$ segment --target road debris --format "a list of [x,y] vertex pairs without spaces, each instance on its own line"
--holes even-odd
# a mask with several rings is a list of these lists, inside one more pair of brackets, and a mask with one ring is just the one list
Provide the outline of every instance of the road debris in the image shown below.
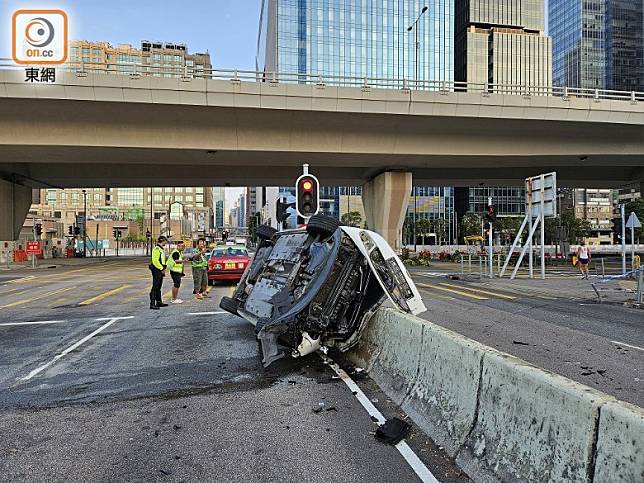
[[398,444],[408,433],[411,427],[407,422],[395,417],[388,420],[382,425],[377,428],[375,435],[376,439],[384,443],[394,445]]

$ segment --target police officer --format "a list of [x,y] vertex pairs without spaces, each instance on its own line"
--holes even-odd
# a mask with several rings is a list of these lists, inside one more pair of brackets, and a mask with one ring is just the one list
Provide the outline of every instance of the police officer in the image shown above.
[[150,292],[150,309],[159,310],[159,307],[165,307],[169,304],[162,303],[162,299],[161,290],[166,267],[165,246],[167,242],[167,238],[163,236],[159,236],[156,246],[152,250],[150,269],[152,274],[152,288]]
[[183,253],[185,249],[185,245],[184,241],[179,241],[174,250],[172,250],[167,260],[167,263],[173,283],[172,292],[172,304],[180,304],[184,301],[177,297],[181,283],[181,278],[186,275],[183,270]]
[[207,273],[208,265],[208,261],[205,255],[206,246],[206,242],[204,238],[199,238],[196,251],[192,258],[192,262],[191,262],[194,286],[193,294],[194,294],[197,300],[201,300],[205,297],[210,298],[207,291],[208,283],[208,277]]

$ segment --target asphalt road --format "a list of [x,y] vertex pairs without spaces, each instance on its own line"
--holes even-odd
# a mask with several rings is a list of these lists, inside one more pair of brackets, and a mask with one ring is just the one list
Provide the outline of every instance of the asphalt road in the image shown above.
[[[442,273],[438,264],[430,269],[412,268],[411,271],[428,309],[421,317],[487,345],[516,356],[533,364],[637,405],[644,408],[644,310],[613,303],[599,304],[590,284],[600,279],[591,277],[590,281],[583,280],[573,271],[549,274],[547,280],[510,279],[454,280]],[[622,282],[605,285],[616,289],[615,293],[624,294],[624,290],[618,291]]]
[[[233,285],[215,286],[212,299],[197,301],[189,297],[190,287],[182,288],[185,303],[154,311],[148,309],[149,274],[146,260],[119,260],[58,269],[1,273],[0,283],[0,473],[5,481],[417,481],[414,471],[395,448],[374,440],[375,423],[353,394],[315,354],[302,360],[282,360],[265,369],[260,364],[253,328],[241,319],[221,312],[217,305],[221,296],[233,291]],[[469,481],[423,433],[414,428],[406,441],[440,481]],[[403,416],[370,379],[359,380],[360,387],[386,417]],[[323,402],[325,410],[313,412]],[[166,279],[164,293],[171,285]]]

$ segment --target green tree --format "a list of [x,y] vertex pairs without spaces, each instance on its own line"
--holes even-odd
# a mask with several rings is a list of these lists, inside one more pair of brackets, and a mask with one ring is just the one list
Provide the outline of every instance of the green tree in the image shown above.
[[433,227],[435,232],[438,239],[438,244],[442,244],[445,238],[447,230],[447,223],[445,219],[441,218],[434,219]]
[[564,210],[561,215],[561,224],[564,229],[564,233],[567,233],[567,241],[570,243],[575,243],[584,238],[590,236],[592,225],[588,220],[580,219],[575,216],[574,210]]
[[362,216],[360,212],[356,211],[352,211],[350,212],[344,213],[341,217],[340,221],[341,225],[348,226],[356,227],[360,227],[362,220]]
[[421,245],[425,245],[425,236],[430,232],[431,228],[431,224],[428,218],[421,218],[416,221],[416,226],[417,236],[420,235],[422,241]]
[[[644,197],[630,202],[626,204],[625,208],[625,212],[626,222],[630,216],[631,212],[634,212],[641,223],[644,224]],[[642,228],[640,228],[635,230],[635,234],[638,238],[643,232]],[[630,232],[630,229],[626,230]],[[629,234],[626,236],[630,236],[630,233]]]
[[523,219],[519,217],[499,217],[496,221],[493,228],[495,231],[502,234],[501,239],[509,239],[513,240],[518,232],[521,225]]
[[471,212],[467,212],[462,218],[460,222],[460,230],[461,242],[465,236],[480,235],[481,231],[481,218],[478,214]]

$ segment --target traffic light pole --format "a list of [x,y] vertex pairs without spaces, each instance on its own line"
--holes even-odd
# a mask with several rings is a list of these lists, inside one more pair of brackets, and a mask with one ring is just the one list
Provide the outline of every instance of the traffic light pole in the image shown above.
[[[33,220],[32,229],[34,242],[37,241],[36,236],[36,218],[34,215]],[[32,268],[35,269],[36,267],[36,256],[33,252],[31,255],[32,259]]]
[[[493,242],[492,229],[493,225],[491,221],[487,224],[489,225],[488,236],[488,259],[489,277],[493,279]],[[492,197],[488,197],[488,206],[492,206]]]

